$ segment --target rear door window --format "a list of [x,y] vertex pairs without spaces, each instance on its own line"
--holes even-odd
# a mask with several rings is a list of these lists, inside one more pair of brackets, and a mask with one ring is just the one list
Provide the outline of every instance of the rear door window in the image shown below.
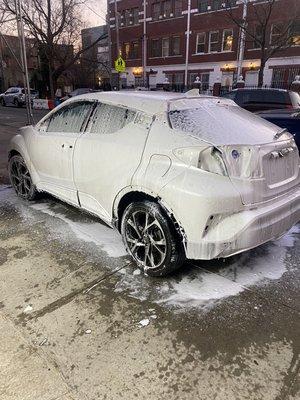
[[124,126],[133,121],[136,113],[133,111],[126,108],[112,105],[104,103],[99,103],[96,108],[88,128],[88,132],[98,134],[110,134],[115,132],[123,128]]
[[77,102],[65,106],[61,108],[55,112],[46,120],[41,123],[40,128],[41,131],[61,133],[78,133],[82,132],[83,127],[86,120],[93,106],[93,102]]
[[277,91],[271,90],[263,90],[262,93],[263,91],[264,102],[269,104],[272,105],[277,105],[281,107],[283,107],[289,104],[291,104],[290,100],[286,92]]

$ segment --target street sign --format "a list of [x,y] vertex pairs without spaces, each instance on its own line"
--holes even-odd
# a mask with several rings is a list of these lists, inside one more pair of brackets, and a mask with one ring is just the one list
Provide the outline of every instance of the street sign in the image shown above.
[[115,69],[116,71],[121,73],[125,71],[126,65],[124,60],[120,55],[116,61],[115,59]]

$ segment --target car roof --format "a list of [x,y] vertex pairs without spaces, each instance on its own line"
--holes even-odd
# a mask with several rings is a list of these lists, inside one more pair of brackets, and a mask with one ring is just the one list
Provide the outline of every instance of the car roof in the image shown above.
[[80,95],[70,99],[62,104],[69,104],[76,101],[83,100],[94,100],[101,101],[115,105],[134,109],[145,112],[152,115],[161,113],[169,110],[170,103],[178,100],[182,102],[182,100],[187,101],[191,99],[201,99],[214,100],[218,99],[223,102],[228,100],[210,96],[203,96],[199,95],[193,96],[186,94],[179,93],[159,92],[154,92],[146,91],[148,92],[130,91],[113,91],[109,92],[99,92]]
[[242,88],[238,88],[231,90],[234,91],[242,91],[246,90],[253,91],[259,91],[263,90],[270,91],[287,92],[289,92],[290,91],[286,89],[272,88],[267,88],[269,87],[263,88],[265,87],[257,88],[246,87]]

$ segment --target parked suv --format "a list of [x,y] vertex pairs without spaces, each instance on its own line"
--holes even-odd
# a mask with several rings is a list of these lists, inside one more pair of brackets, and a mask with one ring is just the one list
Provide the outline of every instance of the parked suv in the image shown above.
[[38,192],[47,192],[69,203],[98,216],[109,225],[120,230],[127,250],[139,267],[149,275],[162,276],[178,268],[185,259],[209,259],[225,257],[250,249],[281,236],[300,220],[300,189],[299,154],[293,138],[288,132],[237,106],[233,101],[209,96],[196,96],[193,91],[184,95],[172,93],[154,94],[121,91],[86,94],[72,98],[55,108],[36,125],[23,127],[12,140],[9,151],[9,176],[14,189],[22,199],[33,200]]
[[[20,87],[11,87],[4,93],[0,94],[0,102],[2,106],[11,105],[13,105],[18,107],[22,107],[25,103],[26,102],[25,95],[25,89]],[[31,89],[30,92],[30,97],[31,101],[39,97],[38,91],[36,90]]]
[[233,100],[241,107],[247,110],[252,112],[268,110],[275,109],[296,109],[300,107],[300,97],[298,93],[292,91],[279,89],[262,89],[264,88],[250,89],[245,88],[241,89],[236,89],[222,96]]

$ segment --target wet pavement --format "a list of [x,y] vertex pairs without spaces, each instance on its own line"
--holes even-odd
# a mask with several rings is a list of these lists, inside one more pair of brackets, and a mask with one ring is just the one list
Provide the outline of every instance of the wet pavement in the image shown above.
[[101,399],[236,400],[289,400],[300,399],[299,359],[300,305],[300,225],[295,227],[281,239],[227,260],[216,260],[208,262],[189,262],[174,276],[167,278],[151,278],[140,273],[126,255],[119,235],[98,220],[49,196],[45,196],[30,204],[17,198],[9,186],[0,186],[0,398],[7,400]]

